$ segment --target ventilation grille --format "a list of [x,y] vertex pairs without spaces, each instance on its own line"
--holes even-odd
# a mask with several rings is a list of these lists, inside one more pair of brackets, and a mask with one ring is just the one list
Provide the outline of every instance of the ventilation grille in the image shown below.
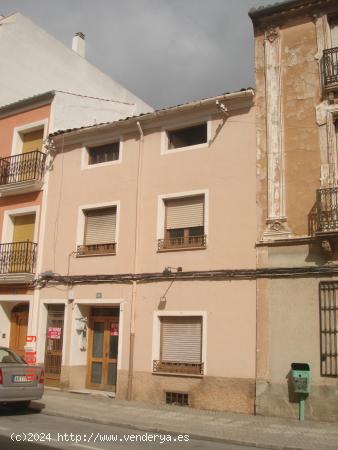
[[176,392],[165,392],[166,400],[166,404],[169,404],[181,406],[189,406],[188,397],[188,393]]

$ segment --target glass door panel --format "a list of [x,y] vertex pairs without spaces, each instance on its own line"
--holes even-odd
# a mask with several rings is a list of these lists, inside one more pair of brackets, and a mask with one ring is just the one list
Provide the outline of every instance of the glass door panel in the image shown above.
[[111,390],[115,391],[116,387],[118,349],[119,327],[119,318],[117,317],[97,316],[92,318],[90,329],[89,349],[88,374],[87,383],[89,387],[106,390]]
[[92,357],[95,358],[101,358],[103,357],[104,337],[104,332],[105,326],[104,322],[96,322],[94,323],[93,332],[93,336]]

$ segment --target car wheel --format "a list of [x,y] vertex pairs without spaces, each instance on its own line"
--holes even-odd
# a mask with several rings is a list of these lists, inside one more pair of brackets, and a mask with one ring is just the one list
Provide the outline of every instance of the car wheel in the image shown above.
[[23,409],[27,409],[29,407],[30,403],[29,399],[28,401],[22,401],[12,402],[8,403],[8,406],[14,408]]

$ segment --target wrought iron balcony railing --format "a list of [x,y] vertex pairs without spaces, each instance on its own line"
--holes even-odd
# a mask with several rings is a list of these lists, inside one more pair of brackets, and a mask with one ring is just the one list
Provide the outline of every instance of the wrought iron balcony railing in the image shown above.
[[77,247],[77,256],[91,256],[108,254],[115,255],[116,253],[116,243],[109,243],[105,244],[99,244],[81,245]]
[[175,238],[159,239],[158,242],[158,249],[159,251],[171,249],[178,249],[201,248],[205,248],[206,246],[207,238],[206,234],[201,236],[176,237]]
[[36,150],[36,151],[24,153],[8,157],[0,158],[0,185],[5,185],[34,180],[42,180],[44,172],[46,155],[41,152]]
[[37,244],[29,241],[19,242],[0,244],[0,274],[8,274],[19,273],[34,274],[36,255]]
[[338,231],[338,187],[333,187],[331,188],[325,188],[317,190],[316,208],[316,232],[321,232],[321,233]]
[[336,48],[332,48],[324,50],[323,54],[324,84],[325,88],[329,88],[335,85],[338,85],[338,47],[334,47]]
[[167,361],[153,360],[153,372],[157,372],[182,374],[203,375],[204,367],[203,363],[179,362],[181,361]]

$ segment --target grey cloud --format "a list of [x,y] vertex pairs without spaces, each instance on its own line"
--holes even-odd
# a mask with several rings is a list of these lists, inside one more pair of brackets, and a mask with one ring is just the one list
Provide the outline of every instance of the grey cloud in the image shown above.
[[254,85],[253,54],[253,39],[252,26],[247,14],[249,7],[270,4],[271,0],[98,0],[0,0],[0,13],[7,15],[14,11],[20,11],[67,45],[71,45],[72,35],[77,31],[83,31],[86,35],[88,60],[156,108],[184,102]]

